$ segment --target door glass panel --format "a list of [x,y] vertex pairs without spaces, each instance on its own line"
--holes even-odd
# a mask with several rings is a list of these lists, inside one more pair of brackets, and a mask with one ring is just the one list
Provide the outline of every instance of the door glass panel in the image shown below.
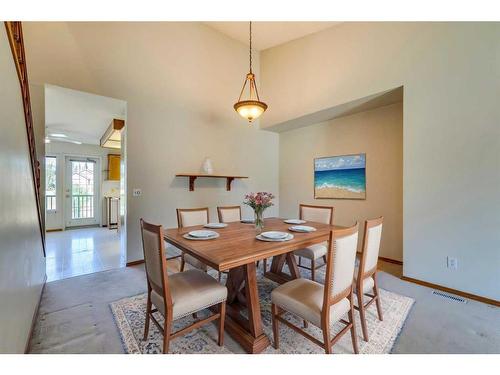
[[51,211],[56,210],[56,169],[57,165],[56,161],[56,157],[46,157],[46,210]]
[[71,179],[71,183],[72,187],[71,192],[72,197],[71,208],[71,213],[72,219],[78,219],[93,218],[95,209],[94,207],[95,163],[94,161],[75,161],[71,160],[71,170],[72,174]]

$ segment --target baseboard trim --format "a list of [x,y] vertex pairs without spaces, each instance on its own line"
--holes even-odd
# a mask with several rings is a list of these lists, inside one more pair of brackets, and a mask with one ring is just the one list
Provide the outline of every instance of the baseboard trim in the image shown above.
[[403,262],[401,261],[388,258],[384,257],[379,257],[378,259],[386,262],[399,265],[403,265]]
[[63,230],[62,228],[58,228],[56,229],[46,229],[46,232],[52,232],[63,231]]
[[29,354],[31,347],[31,340],[34,330],[42,298],[46,284],[47,279],[47,275],[45,274],[41,292],[40,293],[39,299],[34,313],[32,319],[31,327],[30,328],[28,338],[26,343],[24,352],[25,354]]
[[142,260],[138,260],[129,262],[126,263],[126,267],[128,267],[137,265],[145,263],[144,262],[143,258]]
[[500,308],[500,301],[480,296],[454,289],[424,281],[418,279],[410,278],[412,277],[401,276],[402,280],[410,282],[431,288],[436,289],[470,299],[495,306]]

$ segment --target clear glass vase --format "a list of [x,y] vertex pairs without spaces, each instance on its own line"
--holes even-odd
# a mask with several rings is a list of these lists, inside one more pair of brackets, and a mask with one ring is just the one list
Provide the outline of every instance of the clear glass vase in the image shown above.
[[262,209],[255,209],[254,211],[255,225],[255,229],[259,232],[261,232],[263,230],[264,226],[264,221],[263,214],[264,210]]

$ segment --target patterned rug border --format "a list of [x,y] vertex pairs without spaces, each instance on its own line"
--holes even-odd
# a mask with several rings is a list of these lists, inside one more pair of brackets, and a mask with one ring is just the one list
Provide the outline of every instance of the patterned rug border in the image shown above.
[[120,338],[125,354],[142,354],[138,346],[136,341],[134,339],[134,348],[131,350],[122,332],[126,331],[133,336],[132,330],[126,318],[122,309],[117,307],[120,302],[126,299],[134,298],[144,294],[145,293],[141,293],[136,295],[122,298],[122,299],[112,302],[109,306],[115,323],[117,327]]
[[[120,304],[127,300],[143,297],[147,293],[140,293],[135,295],[127,297],[114,301],[109,304],[112,315],[118,330],[123,348],[126,354],[143,354],[138,344],[131,327]],[[398,333],[392,337],[387,343],[384,349],[391,348],[383,354],[392,354],[394,349],[395,344],[399,338],[405,326],[416,300],[408,296],[390,291],[380,288],[381,292],[392,294],[403,297],[409,300],[408,306],[406,306],[404,318],[399,321],[394,327]],[[225,348],[225,354],[236,354]],[[218,353],[209,353],[213,355]],[[357,338],[362,341],[361,337]],[[268,353],[271,354],[279,354],[277,353]],[[310,353],[301,353],[304,354],[312,354]],[[184,354],[191,354],[189,353],[181,353]],[[291,353],[283,353],[286,354],[293,354]]]

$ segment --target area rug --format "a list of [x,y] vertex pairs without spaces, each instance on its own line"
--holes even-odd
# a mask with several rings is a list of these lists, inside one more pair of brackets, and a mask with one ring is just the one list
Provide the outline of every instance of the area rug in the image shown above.
[[[360,353],[371,354],[389,354],[415,301],[411,298],[381,289],[380,290],[384,321],[378,321],[375,304],[369,307],[366,315],[369,334],[369,342],[365,342],[362,338],[361,327],[358,312],[354,312]],[[148,354],[161,353],[163,337],[158,329],[154,324],[150,324],[149,338],[143,341],[146,303],[147,294],[140,294],[111,303],[111,309],[123,343],[125,353]],[[170,342],[170,353],[185,354],[218,354],[243,353],[241,347],[231,339],[229,335],[225,334],[225,344],[222,348],[217,345],[217,329],[215,325],[210,323]],[[270,354],[305,354],[324,353],[323,349],[282,324],[280,324],[280,349],[276,350],[271,345],[263,352]],[[262,276],[262,272],[259,268],[258,285],[261,304],[262,320],[264,331],[272,342],[271,304],[270,297],[271,291],[279,285]],[[333,353],[353,353],[350,334],[346,333],[333,347]],[[192,323],[193,317],[189,316],[174,322],[174,331]],[[322,334],[319,328],[310,324],[306,331],[322,341]],[[285,318],[301,327],[301,320],[290,314],[285,314]],[[331,332],[332,336],[341,330],[343,325],[338,323]],[[324,272],[318,272],[318,281],[322,282]],[[198,313],[199,318],[209,315],[208,311]],[[162,314],[156,314],[158,321],[163,324]],[[304,272],[303,276],[308,277]]]

